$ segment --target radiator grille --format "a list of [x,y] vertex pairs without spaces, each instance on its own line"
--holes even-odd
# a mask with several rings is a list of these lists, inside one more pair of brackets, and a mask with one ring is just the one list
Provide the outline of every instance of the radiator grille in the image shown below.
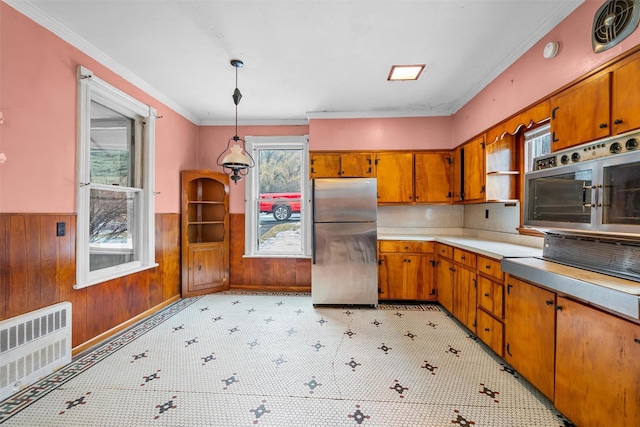
[[0,322],[0,401],[24,387],[53,372],[71,361],[71,303],[63,302]]

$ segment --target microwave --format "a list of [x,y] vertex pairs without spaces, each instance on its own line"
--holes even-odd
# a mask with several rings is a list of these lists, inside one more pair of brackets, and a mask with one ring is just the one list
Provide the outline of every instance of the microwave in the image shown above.
[[615,235],[630,235],[640,238],[640,150],[639,145],[640,133],[623,135],[562,151],[534,159],[534,171],[525,173],[523,209],[523,222],[525,226],[546,231],[568,231]]

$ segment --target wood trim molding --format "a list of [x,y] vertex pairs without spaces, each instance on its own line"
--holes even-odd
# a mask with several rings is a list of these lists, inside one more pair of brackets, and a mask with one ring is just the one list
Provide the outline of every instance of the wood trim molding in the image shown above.
[[550,101],[548,99],[525,110],[492,128],[487,131],[486,138],[487,144],[489,144],[503,138],[506,134],[515,135],[523,126],[528,128],[535,124],[543,122],[550,117]]
[[177,295],[151,308],[128,320],[106,331],[83,343],[77,346],[72,349],[72,357],[73,357],[86,350],[101,343],[103,341],[115,335],[121,331],[131,326],[149,316],[158,312],[181,299],[181,295]]

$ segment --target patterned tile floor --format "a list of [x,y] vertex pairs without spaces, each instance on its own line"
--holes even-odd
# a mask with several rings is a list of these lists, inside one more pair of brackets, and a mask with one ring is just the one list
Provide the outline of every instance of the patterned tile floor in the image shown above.
[[105,344],[78,357],[67,367],[0,403],[0,423],[9,426],[319,426],[485,426],[508,427],[572,426],[552,404],[437,305],[392,306],[382,305],[376,308],[332,307],[313,308],[309,295],[283,294],[221,293],[180,301]]

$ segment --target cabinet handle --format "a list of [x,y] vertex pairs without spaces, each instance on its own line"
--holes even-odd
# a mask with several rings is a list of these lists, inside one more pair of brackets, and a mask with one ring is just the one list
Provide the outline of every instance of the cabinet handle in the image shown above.
[[546,300],[546,304],[548,305],[552,305],[553,303],[553,301],[551,300]]
[[514,285],[508,284],[507,289],[507,294],[510,294],[510,290],[513,286]]
[[634,341],[639,344],[640,344],[640,339],[636,338],[634,338]]
[[556,119],[556,111],[561,107],[556,107],[554,108],[553,108],[551,113],[552,119]]
[[563,307],[559,305],[556,306],[556,311],[562,311],[563,309]]
[[410,259],[406,261],[409,263],[412,261]]
[[202,268],[202,267],[200,264],[198,267],[199,272],[201,270]]
[[599,128],[604,129],[602,128],[607,128],[607,124],[605,123],[601,123],[599,126]]
[[488,328],[484,328],[485,331],[488,332],[491,330]]
[[465,258],[465,256],[461,256],[461,259],[464,260]]
[[485,298],[486,297],[489,297],[491,295],[488,293],[484,293]]
[[510,345],[511,344],[507,343],[506,348],[507,354],[512,357],[514,356],[510,353]]
[[450,267],[449,270],[453,272],[457,271],[453,268],[451,267]]
[[404,249],[407,250],[410,248],[407,246],[405,246]]
[[556,136],[555,132],[556,131],[552,132],[552,142],[558,142],[559,140],[560,139],[556,138]]
[[616,119],[615,121],[614,119],[614,124],[618,125],[619,124],[623,123],[623,120],[621,119]]

